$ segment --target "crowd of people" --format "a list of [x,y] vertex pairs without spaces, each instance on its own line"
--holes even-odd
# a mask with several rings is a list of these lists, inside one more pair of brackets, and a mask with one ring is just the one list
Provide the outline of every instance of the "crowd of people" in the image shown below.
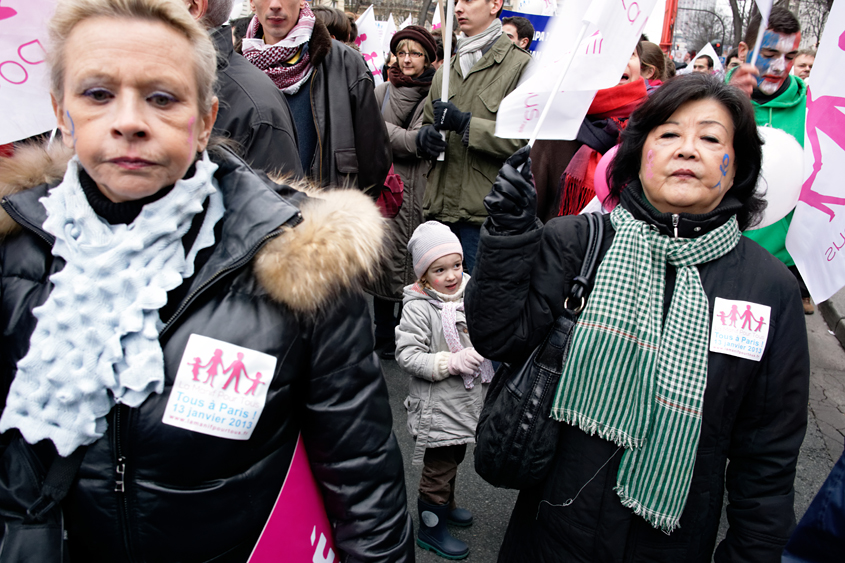
[[[761,126],[783,129],[803,144],[808,79],[816,53],[802,49],[799,21],[786,8],[772,8],[756,64],[749,55],[762,21],[752,17],[742,43],[724,59],[725,77],[713,76],[714,58],[690,53],[688,76],[651,41],[638,41],[617,85],[597,92],[575,140],[535,142],[495,136],[498,109],[530,63],[534,29],[525,17],[500,18],[503,0],[455,0],[455,41],[413,24],[394,34],[380,86],[357,47],[354,16],[302,0],[250,0],[251,16],[228,23],[234,0],[59,0],[50,22],[50,92],[59,132],[57,140],[17,145],[0,158],[0,351],[0,457],[0,561],[247,561],[261,537],[301,438],[324,506],[340,562],[413,562],[416,545],[448,559],[464,559],[471,550],[448,527],[473,525],[472,507],[460,506],[455,484],[498,365],[523,363],[566,309],[572,283],[591,289],[574,331],[550,415],[562,428],[549,473],[541,483],[520,492],[498,555],[501,562],[702,561],[779,562],[795,523],[793,503],[797,458],[807,424],[809,356],[804,320],[814,306],[784,242],[791,216],[756,230],[766,203],[756,188],[762,165]],[[379,360],[396,362],[408,374],[407,427],[416,442],[410,464],[422,466],[417,499],[406,499],[405,474]],[[761,347],[742,354],[714,341],[728,330],[731,307],[753,316]],[[578,279],[589,237],[583,210],[594,204],[604,224],[594,280]],[[716,543],[726,491],[728,532]],[[793,559],[816,541],[791,543]],[[615,150],[606,175],[598,165]]]

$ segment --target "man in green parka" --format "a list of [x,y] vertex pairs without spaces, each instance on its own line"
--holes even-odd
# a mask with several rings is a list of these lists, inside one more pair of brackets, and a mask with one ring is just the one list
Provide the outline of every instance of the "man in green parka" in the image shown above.
[[[789,133],[803,146],[806,114],[807,87],[801,79],[790,74],[801,39],[800,24],[792,13],[782,7],[773,7],[756,64],[749,64],[761,21],[759,11],[747,27],[744,41],[739,44],[739,58],[747,62],[728,74],[727,80],[750,95],[758,126],[777,128]],[[787,266],[799,280],[805,313],[812,314],[814,309],[809,293],[785,245],[785,240],[792,216],[792,212],[788,216],[767,227],[744,232],[746,236],[761,245]],[[795,166],[801,166],[803,162],[796,162]]]
[[[417,147],[419,155],[435,161],[428,176],[424,204],[424,217],[446,223],[459,238],[464,252],[465,270],[472,272],[480,229],[487,215],[483,202],[506,159],[528,141],[497,138],[494,133],[496,117],[501,100],[516,88],[523,71],[531,59],[529,53],[514,45],[504,32],[499,18],[504,0],[456,0],[455,16],[461,31],[457,45],[457,52],[450,62],[449,100],[440,100],[444,66],[435,74],[424,109],[424,126],[417,135]],[[445,161],[435,160],[441,152],[445,152]],[[441,137],[440,131],[447,131],[446,142]]]

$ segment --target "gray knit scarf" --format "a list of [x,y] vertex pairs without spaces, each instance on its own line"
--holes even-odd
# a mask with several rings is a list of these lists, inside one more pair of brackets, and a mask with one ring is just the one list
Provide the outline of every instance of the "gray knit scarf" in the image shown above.
[[[67,262],[63,269],[50,277],[53,288],[45,303],[32,311],[37,320],[27,355],[19,361],[0,423],[0,433],[16,427],[30,444],[50,438],[61,456],[67,456],[81,445],[89,444],[103,436],[107,427],[105,416],[117,402],[136,408],[152,393],[162,393],[164,380],[164,359],[158,336],[163,324],[157,311],[167,303],[167,293],[193,274],[197,251],[214,245],[214,226],[224,214],[224,203],[212,174],[218,167],[204,154],[196,163],[195,177],[178,181],[168,195],[146,205],[132,224],[109,225],[93,212],[80,185],[78,157],[71,159],[62,183],[40,200],[48,214],[43,229],[57,238],[51,253]],[[195,242],[186,257],[181,240],[208,198],[209,206]]]
[[465,78],[472,68],[482,57],[482,48],[496,39],[502,34],[502,23],[497,17],[488,27],[485,31],[471,37],[467,37],[462,33],[457,42],[457,55],[460,64],[462,75]]
[[[552,416],[626,448],[617,474],[616,490],[623,503],[655,527],[670,532],[677,527],[687,499],[697,450],[708,364],[709,309],[697,266],[723,256],[736,246],[741,236],[735,217],[710,232],[693,239],[671,238],[654,230],[651,225],[636,219],[620,205],[610,214],[616,235],[596,274],[595,287],[576,326],[552,410]],[[677,267],[676,281],[666,321],[662,322],[666,263]]]

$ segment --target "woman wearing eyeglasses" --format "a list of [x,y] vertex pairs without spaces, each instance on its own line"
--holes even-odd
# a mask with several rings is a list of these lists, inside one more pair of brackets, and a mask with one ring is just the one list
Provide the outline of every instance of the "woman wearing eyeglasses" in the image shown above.
[[403,288],[416,280],[407,244],[413,231],[422,221],[422,210],[425,187],[425,161],[418,157],[416,150],[416,135],[422,125],[424,101],[428,94],[435,71],[432,62],[436,57],[436,44],[432,35],[423,27],[411,25],[396,33],[391,40],[391,51],[397,58],[397,62],[388,69],[388,81],[375,88],[375,95],[382,108],[382,115],[387,128],[394,159],[394,170],[404,182],[404,199],[398,215],[389,220],[391,231],[389,252],[381,276],[370,289],[374,299],[376,349],[383,359],[393,359],[395,350],[394,330],[399,320],[399,313],[395,312],[396,303],[401,307]]

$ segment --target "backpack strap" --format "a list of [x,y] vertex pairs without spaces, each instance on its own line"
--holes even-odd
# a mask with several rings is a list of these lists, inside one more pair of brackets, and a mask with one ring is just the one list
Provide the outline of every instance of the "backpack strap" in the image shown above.
[[69,491],[77,475],[88,446],[82,446],[66,457],[57,456],[50,467],[41,490],[41,495],[27,510],[27,514],[24,520],[25,524],[40,522],[49,511],[63,500]]

